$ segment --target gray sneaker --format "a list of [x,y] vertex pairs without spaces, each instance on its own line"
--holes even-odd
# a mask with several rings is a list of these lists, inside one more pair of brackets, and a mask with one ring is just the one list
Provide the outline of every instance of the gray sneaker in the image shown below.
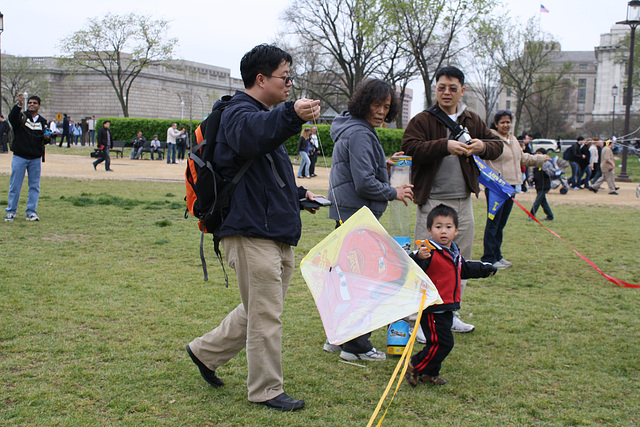
[[499,261],[503,264],[507,266],[507,267],[511,267],[513,264],[509,261],[504,258],[501,258]]
[[343,350],[340,354],[340,358],[349,361],[359,360],[372,361],[382,361],[386,360],[386,355],[382,352],[378,351],[374,348],[368,352],[358,354],[354,353],[350,353]]
[[452,324],[451,331],[459,333],[468,333],[474,331],[475,327],[474,325],[468,324],[462,321],[459,317],[454,315]]
[[324,351],[329,352],[336,352],[341,351],[341,350],[340,346],[331,344],[327,341],[325,341],[323,348]]
[[35,214],[29,214],[26,218],[27,221],[39,221],[39,217]]
[[503,259],[491,264],[497,269],[504,269],[508,268],[512,266],[512,264],[507,262],[508,263],[506,263],[502,261],[507,261]]
[[6,222],[10,222],[14,221],[15,217],[15,214],[7,213],[7,214],[4,220]]

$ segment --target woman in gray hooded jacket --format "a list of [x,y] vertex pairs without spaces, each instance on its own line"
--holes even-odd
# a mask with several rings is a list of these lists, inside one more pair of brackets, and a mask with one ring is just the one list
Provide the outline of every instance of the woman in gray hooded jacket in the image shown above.
[[[390,201],[395,199],[403,201],[406,205],[413,200],[413,185],[391,186],[389,180],[388,164],[375,128],[381,126],[383,122],[390,122],[394,120],[399,110],[399,103],[393,87],[384,81],[369,78],[358,86],[348,105],[348,109],[334,119],[331,129],[331,138],[335,143],[333,151],[330,178],[329,198],[332,203],[329,209],[329,217],[336,220],[336,226],[347,219],[363,206],[367,206],[377,218],[381,217]],[[325,351],[341,351],[340,357],[346,360],[385,360],[385,354],[375,349],[369,339],[369,333],[338,346],[326,342],[324,346]],[[405,154],[400,152],[393,155]]]

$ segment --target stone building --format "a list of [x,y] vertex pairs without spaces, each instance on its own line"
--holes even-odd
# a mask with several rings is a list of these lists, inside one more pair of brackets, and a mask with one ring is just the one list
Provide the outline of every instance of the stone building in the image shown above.
[[[595,48],[597,67],[597,77],[596,100],[593,111],[593,117],[597,120],[611,120],[614,113],[612,89],[614,85],[618,87],[618,94],[615,99],[615,114],[624,117],[626,101],[626,90],[628,74],[628,48],[621,52],[621,42],[628,35],[630,30],[627,25],[614,25],[610,33],[602,34],[600,38],[600,45]],[[640,99],[636,89],[630,111],[637,114],[640,110]],[[638,55],[637,48],[634,55]],[[639,70],[634,70],[636,74]]]
[[[615,100],[615,111],[618,118],[623,119],[626,96],[626,88],[628,64],[628,48],[621,45],[622,40],[629,34],[629,27],[625,25],[614,25],[609,33],[601,34],[600,45],[595,47],[593,51],[562,51],[559,45],[553,47],[558,51],[552,53],[551,60],[555,63],[571,63],[573,67],[566,77],[571,80],[572,87],[567,94],[559,90],[558,96],[564,97],[567,107],[566,111],[569,129],[578,130],[591,121],[611,121],[613,114],[613,103],[612,88],[615,84],[618,88],[618,95]],[[516,94],[510,90],[502,89],[495,110],[507,109],[515,111],[517,101]],[[468,82],[464,101],[475,111],[482,115],[485,107],[475,93],[473,82]],[[635,92],[631,110],[633,114],[640,112],[640,94]]]
[[[226,94],[232,94],[237,90],[244,90],[242,79],[231,77],[229,69],[183,60],[172,60],[160,65],[153,65],[143,70],[133,83],[129,95],[129,117],[172,119],[189,119],[200,120],[208,115],[215,100]],[[68,114],[73,121],[94,115],[98,117],[123,117],[123,112],[118,99],[109,79],[103,75],[91,70],[80,70],[73,73],[60,66],[56,58],[48,57],[31,57],[30,60],[39,65],[49,86],[48,99],[43,100],[42,114],[50,120],[60,114]]]

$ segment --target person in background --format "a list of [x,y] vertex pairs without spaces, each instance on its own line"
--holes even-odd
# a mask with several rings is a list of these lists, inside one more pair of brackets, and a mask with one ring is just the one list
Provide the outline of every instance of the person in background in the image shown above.
[[317,134],[317,126],[311,127],[310,146],[309,156],[310,160],[309,173],[311,177],[316,177],[315,171],[315,167],[318,157],[320,153],[319,144],[319,140]]
[[[407,205],[413,198],[412,184],[395,187],[390,186],[388,165],[382,145],[375,129],[384,123],[392,122],[397,115],[400,105],[394,90],[390,84],[378,79],[369,79],[362,82],[356,89],[348,104],[348,110],[343,112],[334,119],[331,129],[331,139],[335,141],[330,174],[331,189],[328,197],[332,203],[329,208],[329,217],[336,221],[336,227],[349,218],[363,206],[367,206],[379,220],[385,210],[390,200],[401,200]],[[375,348],[369,339],[372,334],[368,333],[338,346],[325,341],[324,350],[329,352],[340,351],[340,358],[347,360],[358,360],[381,361],[386,359],[385,354]],[[401,152],[393,155],[405,154]]]
[[110,167],[110,160],[109,151],[113,146],[113,140],[112,135],[110,129],[110,122],[111,121],[107,120],[103,123],[103,127],[99,130],[97,140],[97,145],[99,150],[101,151],[100,156],[97,160],[93,162],[94,170],[97,170],[97,165],[104,161],[105,163],[105,170],[107,171],[114,172]]
[[171,163],[176,164],[176,138],[181,134],[177,127],[177,123],[173,123],[167,130],[167,153],[166,157],[167,161],[167,164]]
[[80,126],[82,134],[81,142],[82,146],[88,145],[89,141],[89,130],[88,123],[86,118],[82,118],[81,121]]
[[91,116],[91,118],[88,122],[88,126],[90,138],[90,142],[91,146],[94,146],[95,142],[95,130],[96,120],[95,116]]
[[144,148],[145,143],[147,142],[146,138],[142,135],[142,131],[138,131],[136,136],[132,140],[132,150],[130,155],[130,159],[140,159],[140,157]]
[[[486,161],[487,166],[500,175],[500,177],[518,191],[521,186],[521,166],[532,166],[541,167],[545,161],[550,159],[547,155],[536,155],[523,152],[519,142],[511,132],[512,114],[510,110],[500,110],[495,114],[491,129],[492,133],[503,142],[503,152],[497,159]],[[499,269],[511,268],[512,263],[504,258],[501,251],[504,230],[514,203],[512,198],[507,198],[497,211],[492,219],[487,217],[486,222],[483,241],[484,245],[484,252],[480,261],[488,263]],[[489,212],[489,190],[485,187],[485,193],[487,201],[487,209]]]
[[37,214],[37,209],[40,191],[41,165],[45,156],[45,149],[44,136],[47,129],[47,120],[39,114],[41,99],[37,96],[28,97],[26,112],[22,112],[24,98],[23,94],[19,94],[15,104],[9,115],[9,120],[14,132],[14,138],[11,148],[13,155],[11,165],[11,171],[5,221],[10,222],[14,220],[16,214],[25,173],[28,175],[28,182],[29,192],[27,201],[26,216],[26,221],[39,221],[40,219]]
[[152,140],[150,143],[150,148],[151,160],[154,160],[154,153],[158,153],[158,160],[162,160],[162,156],[161,143],[158,139],[158,134],[154,135]]
[[63,147],[62,146],[66,136],[67,139],[67,148],[71,147],[70,146],[70,140],[71,136],[70,131],[70,122],[69,118],[67,114],[63,114],[62,134],[60,144],[59,142],[59,147]]
[[300,157],[300,163],[298,171],[297,178],[312,178],[309,174],[310,159],[309,158],[311,128],[304,128],[300,136],[297,149],[298,153]]
[[600,164],[602,175],[589,189],[595,193],[597,193],[602,183],[606,181],[608,186],[610,195],[618,195],[617,191],[619,188],[615,186],[615,179],[614,174],[615,168],[615,164],[613,152],[611,148],[611,142],[607,140],[606,146],[604,146],[601,152]]
[[184,163],[185,152],[188,145],[188,134],[186,130],[186,126],[182,125],[179,130],[180,134],[176,139],[176,143],[178,163]]
[[0,115],[0,150],[3,154],[8,152],[8,142],[9,134],[11,129],[9,123],[5,119],[3,115]]
[[602,144],[602,141],[598,138],[591,138],[588,144],[590,157],[589,158],[589,166],[591,173],[590,182],[596,182],[601,175],[599,156],[600,151],[599,144]]
[[59,135],[60,137],[60,132],[55,121],[53,119],[49,124],[49,129],[51,133],[51,142],[54,146],[55,145],[57,144],[56,140]]
[[[530,211],[534,218],[539,207],[542,207],[546,217],[541,220],[544,221],[554,221],[554,216],[546,198],[547,193],[550,191],[552,178],[545,169],[553,170],[553,165],[548,165],[551,167],[545,167],[547,162],[551,164],[551,160],[547,160],[543,166],[543,167],[534,168],[532,178],[536,191],[536,198]],[[536,153],[540,155],[545,155],[546,152],[544,148],[539,148]],[[526,220],[533,221],[529,216]]]

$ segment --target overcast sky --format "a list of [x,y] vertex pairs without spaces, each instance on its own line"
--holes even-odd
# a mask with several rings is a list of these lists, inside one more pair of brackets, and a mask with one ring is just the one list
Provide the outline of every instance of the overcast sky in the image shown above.
[[[176,52],[178,58],[229,68],[233,77],[240,77],[239,62],[243,54],[259,43],[272,41],[282,27],[281,15],[293,0],[240,0],[204,1],[200,0],[180,2],[165,0],[115,0],[92,2],[85,0],[33,0],[4,2],[0,6],[0,10],[4,15],[4,31],[1,36],[1,48],[3,53],[25,56],[60,56],[59,41],[85,25],[88,17],[96,17],[110,12],[120,14],[131,12],[150,15],[171,21],[168,36],[178,38],[179,42]],[[543,30],[552,33],[560,42],[564,51],[575,50],[591,50],[599,44],[600,34],[608,32],[615,22],[626,19],[627,0],[616,0],[503,0],[512,16],[520,18],[523,22],[532,16],[538,16],[541,3],[550,12],[541,14]],[[413,115],[422,110],[420,82],[415,82],[410,86],[414,88]]]

